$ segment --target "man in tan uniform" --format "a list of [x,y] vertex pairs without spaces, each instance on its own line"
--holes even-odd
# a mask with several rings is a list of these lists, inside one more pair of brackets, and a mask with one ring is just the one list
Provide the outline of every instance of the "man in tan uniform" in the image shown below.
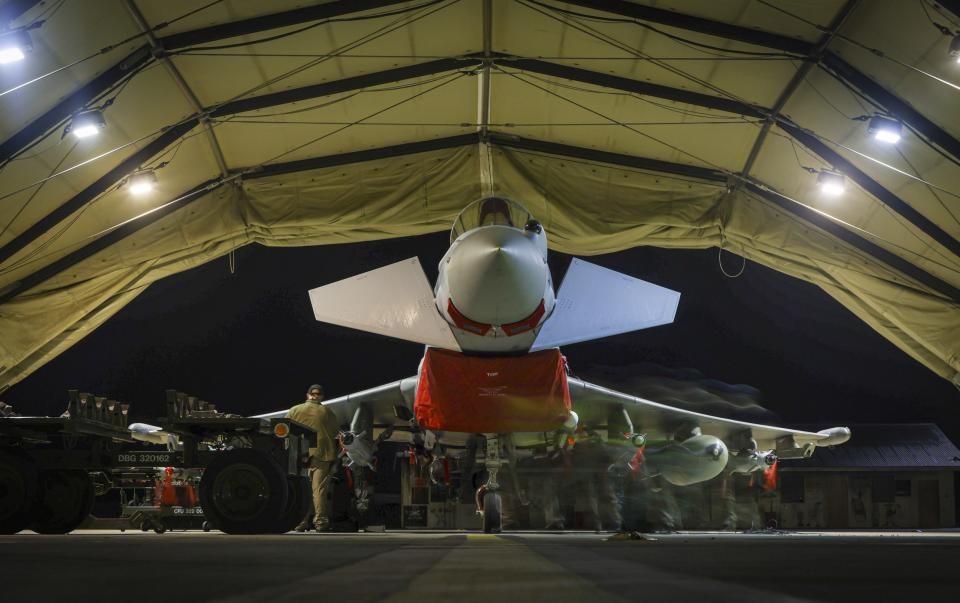
[[321,404],[323,397],[323,387],[314,383],[307,391],[307,400],[291,408],[288,412],[288,417],[317,431],[316,447],[310,448],[309,478],[311,482],[313,498],[313,507],[295,529],[300,532],[308,530],[312,521],[317,532],[327,531],[329,527],[328,493],[333,464],[337,457],[337,437],[339,426],[335,413]]

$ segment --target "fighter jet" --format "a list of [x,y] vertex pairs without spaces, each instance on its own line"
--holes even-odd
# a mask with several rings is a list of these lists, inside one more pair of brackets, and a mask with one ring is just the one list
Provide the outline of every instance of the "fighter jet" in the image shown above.
[[[488,197],[468,205],[453,223],[450,247],[440,262],[437,283],[432,289],[418,259],[412,258],[308,291],[316,320],[424,344],[426,351],[415,376],[324,402],[349,429],[340,438],[349,466],[370,469],[377,443],[387,438],[404,438],[435,462],[457,454],[467,454],[466,463],[485,469],[486,481],[477,492],[485,532],[501,530],[501,470],[509,471],[524,450],[568,447],[580,432],[606,432],[607,440],[641,452],[630,456],[633,463],[642,458],[645,477],[683,486],[710,480],[724,471],[742,473],[765,470],[779,458],[807,458],[817,446],[839,445],[850,438],[850,430],[842,426],[813,433],[732,420],[684,410],[594,385],[570,375],[558,347],[666,324],[674,320],[680,296],[678,292],[574,258],[556,294],[547,261],[547,234],[542,224],[519,204],[506,198]],[[359,509],[369,500],[368,479],[354,479]],[[281,410],[262,417],[284,416]]]

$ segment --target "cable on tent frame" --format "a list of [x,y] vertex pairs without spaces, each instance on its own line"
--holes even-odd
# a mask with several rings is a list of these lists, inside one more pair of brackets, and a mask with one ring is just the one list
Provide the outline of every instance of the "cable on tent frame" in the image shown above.
[[[629,97],[656,106],[665,110],[689,116],[729,121],[729,112],[722,112],[724,115],[693,110],[676,108],[663,103],[652,101],[641,94],[633,92],[614,90],[598,85],[598,88],[588,88],[567,83],[541,76],[537,73],[522,69],[514,71],[506,71],[501,64],[499,72],[504,75],[513,75],[520,73],[530,78],[561,88],[569,89],[586,93]],[[750,123],[763,120],[751,120],[741,116],[741,122]]]
[[[752,184],[808,209],[850,229],[864,234],[875,240],[880,241],[913,256],[920,258],[955,273],[960,274],[960,270],[933,260],[913,251],[896,244],[873,233],[829,214],[821,210],[786,195],[752,179],[747,178],[667,143],[633,128],[627,129],[665,145],[674,150],[704,163],[733,178]],[[605,115],[536,85],[530,82],[525,82],[530,85],[566,101],[603,118],[617,123],[621,123]],[[511,74],[518,79],[525,81],[518,76]],[[804,169],[816,171],[811,168]],[[809,134],[816,136],[813,132]]]
[[[773,57],[793,59],[802,59],[802,56],[788,53],[780,52],[746,51],[724,48],[700,42],[681,36],[668,33],[638,19],[611,17],[592,15],[558,7],[535,0],[525,0],[529,2],[548,10],[571,16],[593,21],[608,23],[621,23],[632,24],[651,31],[706,54],[714,54],[702,49],[704,49],[733,54],[746,55],[756,57]],[[524,4],[521,0],[519,3]]]
[[[40,81],[75,66],[102,55],[107,54],[137,39],[148,35],[223,1],[224,0],[215,0],[207,4],[166,22],[159,23],[146,32],[141,32],[114,43],[112,43],[92,54],[17,85],[0,93],[0,97]],[[40,22],[39,18],[21,29],[38,27],[50,19],[54,15],[52,14],[45,20]],[[66,0],[57,5],[54,14],[61,7]]]
[[[835,33],[835,37],[860,48],[872,54],[877,57],[896,64],[902,67],[916,72],[924,76],[956,90],[960,91],[960,86],[888,55],[879,49],[868,46],[848,36],[839,33]],[[960,34],[960,29],[953,33],[946,27],[936,23],[931,19],[929,19],[941,34],[952,37]],[[781,7],[772,7],[793,18],[808,24],[812,24],[811,22]],[[763,0],[759,0],[764,4],[768,6],[772,6]],[[922,0],[920,0],[925,12],[926,8]],[[823,28],[818,25],[813,25],[819,29]]]
[[[842,86],[848,90],[855,99],[860,99],[874,107],[880,111],[887,111],[874,101],[859,91],[840,76],[829,69],[825,68],[823,70],[839,82]],[[960,167],[960,160],[947,153],[934,143],[932,142],[910,124],[897,118],[905,126],[922,142],[952,163]],[[895,118],[896,116],[890,115]]]
[[[332,56],[328,53],[302,53],[238,52],[228,53],[206,52],[195,52],[191,50],[177,51],[176,55],[183,56],[226,58],[232,57],[241,58],[328,58],[387,59],[440,60],[448,60],[463,59],[464,55],[419,55],[397,54],[360,54],[346,53]],[[643,57],[625,56],[588,56],[534,55],[528,58],[541,60],[614,61],[626,60],[633,61],[697,61],[701,62],[746,61],[791,61],[796,62],[797,58],[793,56],[777,57],[732,57],[716,56],[700,57],[678,56],[647,56]],[[499,60],[510,60],[509,57],[499,57]]]
[[[203,191],[209,191],[227,182],[241,177],[245,173],[259,169],[264,165],[274,161],[284,156],[334,135],[362,121],[383,113],[415,99],[465,76],[461,71],[453,74],[445,81],[429,89],[418,93],[377,111],[359,120],[306,142],[296,147],[267,160],[256,167],[241,173],[234,174],[216,181]],[[32,256],[22,259],[16,263],[0,270],[0,275],[33,262],[41,260],[51,254],[38,257],[34,254],[46,248],[66,232],[93,203],[87,203],[78,213],[73,220],[64,226],[57,234],[46,241],[36,250]],[[124,221],[119,224],[89,236],[66,247],[68,249],[76,245],[98,237],[124,225],[189,197],[194,193],[189,193]],[[122,181],[112,190],[117,190],[126,181]],[[159,164],[158,169],[166,166],[170,161]],[[103,193],[97,200],[107,194]],[[50,253],[57,253],[62,250]]]
[[[168,129],[180,125],[196,118],[196,115],[191,115],[170,126],[165,126],[145,136],[107,151],[46,178],[6,194],[0,194],[0,201],[38,185],[50,179],[55,178],[106,156],[159,134]],[[460,1],[454,0],[449,4],[442,6],[404,22],[400,20],[394,22],[341,47],[348,50],[376,40],[404,26],[421,19]],[[275,77],[233,97],[206,109],[212,111],[223,105],[241,98],[262,88],[276,83],[319,64],[324,61],[313,61]],[[21,152],[28,150],[60,128],[70,118],[65,118]],[[126,83],[122,80],[98,97],[102,98]],[[128,78],[143,72],[146,68],[142,68],[130,74]],[[10,158],[6,163],[0,165],[0,171],[10,162]],[[152,68],[160,63],[153,63]]]
[[744,256],[740,256],[742,260],[742,265],[740,269],[736,274],[732,274],[728,273],[724,267],[722,260],[722,254],[724,250],[722,246],[718,248],[718,263],[721,273],[728,278],[733,279],[740,277],[743,273],[745,269],[746,263],[746,259]]
[[[172,20],[155,26],[148,32],[142,32],[112,45],[79,61],[2,93],[1,96],[67,68],[110,51],[126,43],[166,27],[186,17],[223,1],[215,0]],[[460,1],[454,0],[451,3],[424,14],[405,21],[401,19],[366,35],[342,47],[342,49],[349,50],[373,41],[402,27],[408,25]],[[209,110],[215,109],[219,106],[236,100],[263,88],[274,84],[323,62],[323,60],[313,61],[273,78],[218,104]],[[66,117],[55,124],[31,143],[6,160],[0,167],[0,171],[21,154],[37,145],[63,126],[71,117]],[[158,65],[158,62],[154,61],[141,66],[86,105],[84,109],[94,102],[107,96],[134,76]],[[173,125],[178,125],[195,117],[190,116]],[[414,11],[418,7],[410,7],[403,12]]]
[[446,0],[430,0],[419,5],[368,15],[362,15],[351,17],[337,17],[320,20],[295,30],[254,40],[237,43],[219,45],[197,46],[188,47],[182,50],[170,51],[167,55],[176,55],[185,53],[189,51],[194,52],[208,50],[221,50],[255,45],[287,38],[329,23],[362,21],[404,14],[444,2]]
[[[568,17],[561,18],[527,4],[522,0],[515,0],[522,5],[533,11],[559,22],[569,27],[623,51],[643,57],[647,56],[642,52],[606,34],[601,33]],[[678,68],[658,61],[650,61],[655,65],[667,71],[697,84],[715,92],[721,96],[747,104],[751,104],[747,100]]]

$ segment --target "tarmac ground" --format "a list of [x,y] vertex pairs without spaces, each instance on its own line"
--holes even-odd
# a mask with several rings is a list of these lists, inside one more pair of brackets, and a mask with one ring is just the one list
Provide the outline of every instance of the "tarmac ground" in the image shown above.
[[519,532],[494,535],[465,532],[405,532],[342,534],[293,533],[276,536],[230,536],[215,532],[168,532],[164,534],[83,530],[59,537],[26,533],[0,537],[0,598],[4,603],[46,601],[252,601],[441,602],[506,601],[563,603],[567,602],[710,601],[957,601],[960,591],[960,532],[688,533],[644,535],[643,539],[616,540],[610,534]]

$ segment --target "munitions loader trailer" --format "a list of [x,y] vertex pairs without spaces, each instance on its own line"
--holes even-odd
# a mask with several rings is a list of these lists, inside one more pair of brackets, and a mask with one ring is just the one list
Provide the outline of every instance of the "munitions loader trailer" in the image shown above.
[[70,390],[68,410],[60,417],[0,416],[0,534],[11,534],[27,529],[46,534],[62,534],[74,530],[89,516],[97,491],[122,486],[123,475],[151,468],[201,469],[198,503],[210,527],[234,534],[283,533],[293,528],[309,512],[310,488],[305,476],[309,442],[315,440],[315,431],[286,419],[258,419],[220,413],[213,406],[172,390],[167,392],[167,413],[151,431],[139,433],[128,426],[128,405]]

